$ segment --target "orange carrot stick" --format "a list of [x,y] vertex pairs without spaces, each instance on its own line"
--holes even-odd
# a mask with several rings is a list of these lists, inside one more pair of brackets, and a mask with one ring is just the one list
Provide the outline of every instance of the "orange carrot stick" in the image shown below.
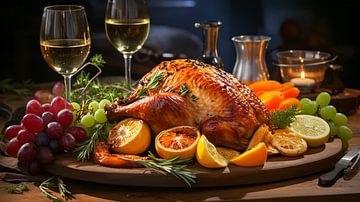
[[299,93],[300,95],[300,90],[297,88],[295,87],[293,87],[287,90],[283,91],[284,97],[284,99],[290,98],[294,98],[298,97]]
[[278,81],[272,80],[267,80],[263,81],[258,81],[247,86],[254,92],[269,91],[271,91],[275,89],[280,87],[281,85]]
[[282,92],[278,91],[268,91],[270,92],[266,92],[259,96],[260,100],[264,103],[268,110],[275,110],[284,99],[284,96]]
[[281,85],[281,86],[275,89],[275,90],[283,92],[295,86],[294,85],[294,84],[290,82],[286,82],[282,84]]
[[295,108],[299,110],[300,108],[299,101],[300,103],[299,99],[295,98],[288,98],[284,100],[283,100],[280,104],[278,108],[279,109],[284,110],[289,107],[290,107],[295,104],[297,107]]

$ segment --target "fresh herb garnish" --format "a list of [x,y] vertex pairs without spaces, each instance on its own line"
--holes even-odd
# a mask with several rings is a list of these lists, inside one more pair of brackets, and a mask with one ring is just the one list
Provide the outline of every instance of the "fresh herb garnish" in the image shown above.
[[137,162],[141,164],[151,171],[151,172],[155,172],[164,175],[171,174],[175,176],[177,178],[184,181],[189,187],[191,187],[191,183],[195,183],[196,175],[197,173],[193,170],[186,168],[192,161],[191,159],[179,159],[176,157],[169,159],[164,159],[155,157],[153,153],[149,151],[148,157],[151,159],[146,160],[124,159],[127,160]]
[[271,112],[269,117],[268,118],[270,124],[278,128],[282,129],[288,126],[293,122],[298,111],[296,108],[297,107],[296,105],[292,105],[292,106],[287,108],[284,110],[273,111]]
[[194,102],[199,99],[197,96],[193,95],[191,97],[192,101],[194,101]]
[[[73,198],[72,195],[72,193],[67,189],[67,185],[64,184],[62,180],[58,177],[52,176],[54,177],[49,178],[40,184],[39,188],[44,195],[49,199],[53,200],[55,202],[63,202],[69,199]],[[58,188],[61,198],[60,198],[53,194],[53,192],[49,189],[52,188]]]
[[180,94],[178,95],[183,96],[184,96],[191,92],[191,91],[187,86],[185,83],[184,85],[180,87]]
[[107,139],[108,131],[109,128],[112,128],[110,123],[99,124],[99,123],[90,129],[89,134],[92,134],[90,138],[78,144],[74,152],[78,153],[77,158],[78,161],[82,161],[83,162],[90,159],[91,157],[92,152],[94,151],[96,146],[99,141],[104,141]]
[[22,82],[18,83],[19,82],[13,82],[12,79],[5,79],[0,81],[0,93],[13,93],[20,96],[28,96],[32,95],[32,90],[35,88],[35,84],[30,80],[26,80]]
[[152,90],[156,89],[159,85],[161,80],[165,77],[164,73],[159,71],[154,71],[148,83],[144,86],[141,89],[137,96],[137,98],[140,98],[146,96],[146,91],[148,90]]
[[30,189],[26,186],[28,185],[24,182],[21,182],[17,184],[11,184],[6,186],[6,190],[8,193],[17,194],[21,194],[25,191],[27,191]]
[[96,54],[90,59],[91,63],[95,64],[101,67],[103,67],[106,63],[106,62],[103,58],[101,54]]

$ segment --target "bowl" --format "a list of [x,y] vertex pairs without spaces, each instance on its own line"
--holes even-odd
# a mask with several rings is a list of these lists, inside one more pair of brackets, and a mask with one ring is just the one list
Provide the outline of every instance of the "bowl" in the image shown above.
[[280,72],[281,78],[283,82],[292,82],[296,87],[300,88],[302,93],[306,93],[314,91],[321,84],[324,79],[325,72],[331,62],[335,60],[337,56],[333,57],[330,53],[320,51],[300,50],[288,50],[286,51],[281,51],[276,53],[277,62],[273,64],[280,68]]

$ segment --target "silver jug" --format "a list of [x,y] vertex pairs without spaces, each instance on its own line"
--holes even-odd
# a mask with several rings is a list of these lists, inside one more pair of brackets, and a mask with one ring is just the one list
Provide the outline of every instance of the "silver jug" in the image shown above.
[[233,74],[236,78],[245,83],[250,83],[261,80],[269,80],[269,75],[265,60],[266,49],[269,42],[271,38],[267,36],[247,35],[239,35],[241,36],[236,36],[232,38],[232,40],[235,46],[236,52],[236,61],[235,65],[233,69]]

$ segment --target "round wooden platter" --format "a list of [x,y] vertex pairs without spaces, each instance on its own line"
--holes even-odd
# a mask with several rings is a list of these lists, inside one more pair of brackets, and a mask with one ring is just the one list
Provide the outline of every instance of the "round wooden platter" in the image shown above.
[[[203,167],[196,163],[188,167],[197,171],[197,176],[196,183],[191,187],[212,187],[221,186],[244,185],[264,183],[294,178],[303,176],[315,173],[329,169],[333,167],[336,161],[340,159],[343,153],[341,149],[341,141],[337,139],[332,142],[327,143],[323,146],[318,148],[310,148],[303,156],[297,157],[293,157],[275,156],[269,157],[264,166],[258,167],[247,168],[230,165],[226,168],[220,169],[208,169]],[[76,162],[74,154],[69,153],[63,155],[57,156],[55,162],[45,169],[50,173],[69,178],[78,180],[108,184],[151,187],[187,187],[185,183],[171,175],[163,175],[155,173],[151,173],[144,168],[116,168],[104,167],[91,162]]]

